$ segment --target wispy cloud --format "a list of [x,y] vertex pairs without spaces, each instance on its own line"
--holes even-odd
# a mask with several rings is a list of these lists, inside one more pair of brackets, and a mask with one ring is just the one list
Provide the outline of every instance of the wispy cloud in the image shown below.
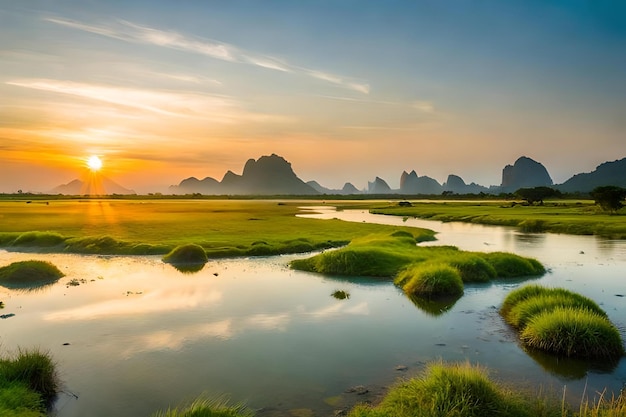
[[43,20],[74,29],[133,43],[148,44],[207,56],[216,59],[237,63],[248,64],[267,69],[283,72],[295,73],[322,80],[347,89],[364,94],[369,94],[370,90],[369,84],[351,79],[320,71],[300,67],[290,64],[283,60],[265,55],[248,52],[229,44],[209,39],[185,35],[175,31],[163,30],[123,20],[117,20],[104,24],[88,24],[74,20],[57,17],[47,17]]
[[232,117],[225,117],[237,109],[238,105],[234,100],[221,96],[186,93],[156,91],[139,89],[117,87],[60,80],[44,79],[26,79],[24,80],[12,80],[5,83],[9,85],[75,96],[99,101],[119,106],[128,107],[161,115],[177,117],[207,117],[207,115],[219,116],[213,118],[217,121],[224,123],[232,122]]

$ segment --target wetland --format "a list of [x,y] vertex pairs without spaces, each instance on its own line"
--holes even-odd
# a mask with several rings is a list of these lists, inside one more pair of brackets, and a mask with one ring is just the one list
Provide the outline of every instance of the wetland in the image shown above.
[[[245,242],[229,247],[284,246],[284,241],[310,239],[312,252],[259,256],[211,257],[211,249],[230,245],[226,239],[212,246],[209,230],[217,230],[216,236],[233,226],[219,216],[235,216],[222,210],[224,202],[189,203],[198,209],[175,229],[163,215],[160,230],[148,220],[143,224],[147,238],[141,240],[141,207],[132,206],[133,215],[114,209],[106,215],[108,200],[73,204],[91,204],[96,219],[90,223],[87,217],[53,217],[60,227],[42,229],[23,222],[21,230],[6,230],[16,236],[28,231],[43,230],[69,240],[104,232],[117,241],[164,246],[158,254],[136,255],[113,253],[84,254],[68,253],[58,241],[43,251],[30,246],[8,247],[0,251],[0,266],[33,259],[55,264],[65,276],[36,292],[0,287],[0,298],[11,317],[0,321],[2,349],[10,352],[27,345],[46,349],[55,358],[63,388],[51,414],[60,417],[91,415],[139,416],[206,394],[227,395],[236,402],[244,402],[261,416],[331,415],[364,400],[375,401],[399,378],[419,374],[431,361],[468,361],[487,367],[497,378],[525,389],[554,390],[576,404],[583,395],[602,392],[619,393],[626,382],[626,362],[623,357],[609,362],[556,357],[524,349],[516,333],[499,315],[498,308],[510,292],[528,283],[571,289],[599,303],[624,338],[626,332],[625,301],[626,241],[600,237],[521,232],[519,228],[427,220],[370,214],[367,209],[336,210],[328,205],[301,210],[302,203],[253,202],[285,212],[274,228],[257,219],[270,218],[270,210],[260,215],[241,208],[237,215],[245,223],[236,230]],[[314,242],[342,241],[394,229],[425,237],[419,246],[453,245],[462,250],[490,253],[504,251],[540,260],[548,272],[538,277],[465,283],[463,295],[442,305],[423,304],[407,296],[392,281],[368,277],[310,273],[289,268],[290,263],[318,253]],[[202,243],[211,259],[195,273],[183,272],[162,261],[162,256],[179,243]],[[169,225],[170,238],[162,239],[164,225]],[[435,230],[437,241],[433,241],[424,229]],[[190,240],[186,233],[204,237]]]

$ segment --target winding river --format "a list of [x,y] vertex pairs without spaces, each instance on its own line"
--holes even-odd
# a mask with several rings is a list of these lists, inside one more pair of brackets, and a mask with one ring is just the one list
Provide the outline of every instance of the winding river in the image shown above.
[[[465,294],[456,303],[437,309],[412,304],[392,283],[363,278],[344,279],[289,270],[288,261],[306,255],[212,260],[199,272],[187,275],[161,262],[159,257],[101,256],[23,253],[0,251],[0,265],[24,259],[50,260],[67,275],[56,284],[37,291],[22,292],[0,288],[0,299],[6,306],[1,314],[14,315],[0,320],[0,348],[11,352],[20,347],[39,347],[50,352],[56,360],[64,388],[52,414],[59,417],[106,416],[131,417],[144,416],[203,394],[210,396],[227,395],[235,402],[244,402],[262,416],[326,416],[362,400],[373,400],[398,378],[417,374],[429,360],[468,361],[488,367],[493,377],[522,388],[551,390],[576,404],[583,393],[618,392],[626,383],[626,360],[597,364],[526,353],[517,343],[515,333],[504,324],[496,309],[509,291],[525,282],[499,281],[488,284],[466,285]],[[358,210],[335,211],[326,207],[303,215],[363,222],[376,222],[428,228],[438,232],[438,240],[427,245],[454,245],[469,251],[508,251],[539,259],[550,271],[534,283],[568,288],[598,301],[626,339],[626,242],[583,236],[520,233],[510,228],[457,223],[445,223],[371,214]],[[336,290],[348,291],[349,298],[341,300],[330,296]]]

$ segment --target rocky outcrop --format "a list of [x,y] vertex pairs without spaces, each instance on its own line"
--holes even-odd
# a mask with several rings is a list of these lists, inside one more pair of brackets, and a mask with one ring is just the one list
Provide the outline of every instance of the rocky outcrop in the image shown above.
[[441,194],[443,187],[434,179],[427,176],[418,176],[414,170],[409,173],[403,172],[400,179],[400,188],[399,192],[402,194],[421,194],[426,195]]
[[502,172],[502,176],[501,191],[506,192],[513,192],[520,188],[528,188],[542,186],[552,186],[553,182],[546,168],[541,163],[537,162],[530,158],[523,156],[515,161],[514,165],[506,165]]
[[556,188],[563,192],[588,192],[599,186],[607,186],[611,185],[626,188],[626,158],[610,162],[606,162],[597,166],[595,170],[589,173],[582,173],[575,175]]
[[330,189],[325,187],[321,185],[316,181],[308,181],[306,184],[310,186],[314,189],[320,194],[335,195],[341,195],[362,194],[355,186],[350,183],[345,183],[342,189]]
[[319,194],[319,192],[299,179],[292,169],[291,164],[276,154],[268,156],[262,156],[257,160],[249,159],[244,166],[243,173],[239,175],[228,170],[220,182],[208,177],[201,181],[192,177],[182,181],[179,185],[170,187],[170,192],[177,194],[195,193],[221,195],[312,195]]
[[391,194],[392,191],[389,185],[380,177],[376,177],[373,182],[368,182],[368,194]]
[[480,185],[475,183],[467,184],[465,182],[461,177],[453,174],[450,174],[447,179],[443,186],[444,191],[451,192],[457,194],[478,194],[482,192],[487,193],[489,192],[489,188]]

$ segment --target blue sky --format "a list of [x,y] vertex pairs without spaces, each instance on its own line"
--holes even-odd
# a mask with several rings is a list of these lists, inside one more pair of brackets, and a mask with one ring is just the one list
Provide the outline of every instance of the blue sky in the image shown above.
[[158,191],[189,176],[220,178],[229,169],[239,174],[246,160],[277,152],[288,160],[301,178],[339,189],[348,180],[361,189],[378,175],[397,188],[401,172],[413,170],[443,182],[449,173],[485,185],[500,184],[502,168],[524,154],[544,164],[557,184],[577,173],[593,170],[600,162],[626,157],[626,3],[619,1],[227,1],[0,1],[0,193],[20,189],[43,191],[78,177],[89,155],[100,155],[106,175],[139,192]]

